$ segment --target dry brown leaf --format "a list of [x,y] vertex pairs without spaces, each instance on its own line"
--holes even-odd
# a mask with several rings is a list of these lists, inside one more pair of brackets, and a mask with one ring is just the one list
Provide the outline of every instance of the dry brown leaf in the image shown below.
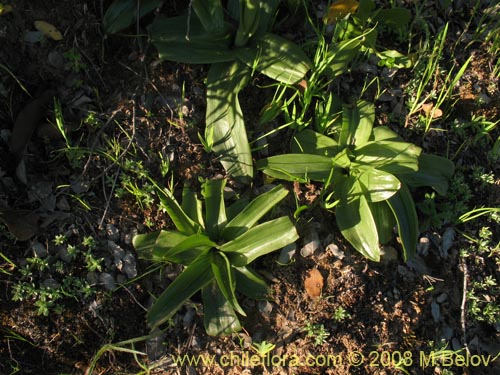
[[308,274],[304,281],[304,286],[307,294],[312,298],[318,298],[321,294],[324,283],[324,279],[321,273],[318,269],[315,268],[308,271]]
[[29,210],[0,209],[0,221],[4,223],[7,227],[10,233],[15,236],[18,240],[23,241],[27,241],[37,233],[39,229],[38,223],[39,219],[39,215]]
[[424,103],[426,104],[422,104],[421,108],[423,112],[424,112],[426,116],[432,116],[433,119],[442,117],[443,113],[441,109],[436,107],[435,109],[433,103]]
[[359,5],[359,2],[355,0],[339,0],[332,3],[328,11],[326,19],[327,24],[331,24],[351,13],[354,13],[357,9]]
[[62,40],[64,38],[63,37],[61,33],[56,27],[49,23],[44,21],[38,20],[40,21],[35,21],[34,24],[35,28],[46,36],[56,41]]
[[54,94],[52,91],[48,90],[39,97],[28,103],[17,116],[12,132],[10,143],[10,151],[15,157],[17,162],[19,162],[23,155],[27,144],[30,140],[32,135],[42,118],[45,112],[45,107]]

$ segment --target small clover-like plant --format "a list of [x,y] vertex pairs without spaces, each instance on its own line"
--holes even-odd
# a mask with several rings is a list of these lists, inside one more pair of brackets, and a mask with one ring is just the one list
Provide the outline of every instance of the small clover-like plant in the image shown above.
[[267,287],[265,281],[249,266],[255,259],[285,246],[295,241],[298,237],[295,227],[288,217],[284,216],[258,224],[258,221],[289,193],[284,187],[278,186],[258,196],[251,201],[239,200],[226,208],[223,196],[226,179],[204,181],[202,191],[204,202],[188,187],[184,187],[182,203],[180,205],[170,191],[162,188],[155,184],[163,206],[173,222],[177,230],[162,230],[147,234],[136,235],[133,240],[134,246],[141,257],[157,262],[170,262],[185,265],[184,270],[160,295],[148,313],[147,318],[149,325],[154,328],[168,321],[187,300],[200,290],[204,307],[204,322],[207,333],[211,335],[229,334],[241,329],[237,314],[246,315],[237,298],[237,291],[251,298],[258,299],[266,299]]
[[325,135],[307,129],[296,134],[292,142],[292,154],[279,155],[260,160],[256,166],[268,175],[280,179],[306,181],[311,180],[324,182],[336,203],[326,202],[330,207],[335,206],[335,215],[337,224],[342,234],[353,246],[356,250],[369,259],[376,261],[380,260],[379,243],[386,243],[392,238],[393,228],[397,226],[405,260],[411,258],[415,252],[418,235],[418,221],[414,203],[409,187],[429,186],[444,195],[448,187],[448,181],[454,171],[454,164],[446,158],[424,154],[418,146],[403,141],[394,131],[384,126],[373,128],[375,114],[374,105],[363,100],[352,106],[344,106],[341,124],[329,128],[331,136]]

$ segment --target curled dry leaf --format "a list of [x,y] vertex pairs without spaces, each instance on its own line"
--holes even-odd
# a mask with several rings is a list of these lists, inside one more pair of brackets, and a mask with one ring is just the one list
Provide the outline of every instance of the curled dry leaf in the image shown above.
[[35,21],[34,24],[35,28],[42,33],[47,37],[57,41],[64,39],[61,33],[56,27],[49,23],[44,21]]
[[427,117],[431,115],[433,119],[442,117],[443,113],[441,109],[437,107],[435,109],[433,103],[424,103],[426,104],[422,104],[421,108]]
[[316,298],[320,296],[324,283],[324,279],[322,275],[318,269],[314,268],[314,269],[309,270],[307,276],[304,281],[304,286],[307,294],[312,298]]

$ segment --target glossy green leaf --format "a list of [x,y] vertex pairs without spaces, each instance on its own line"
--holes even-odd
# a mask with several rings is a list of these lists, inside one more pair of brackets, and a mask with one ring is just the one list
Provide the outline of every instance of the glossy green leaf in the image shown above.
[[397,222],[399,237],[401,241],[403,249],[404,260],[407,261],[415,256],[419,230],[418,225],[418,219],[413,199],[410,192],[404,183],[398,193],[391,197],[387,202],[392,211]]
[[339,42],[341,43],[333,43],[328,53],[327,59],[332,62],[326,67],[325,72],[332,78],[339,76],[347,72],[350,66],[350,62],[358,55],[361,47],[361,43],[360,39],[350,39],[350,40]]
[[223,30],[225,26],[224,19],[224,9],[222,5],[221,0],[191,0],[192,8],[203,27],[208,33],[212,33],[217,32]]
[[332,138],[309,129],[305,129],[295,134],[292,140],[291,148],[291,152],[297,154],[302,153],[309,154],[313,154],[331,157],[335,156],[339,151],[338,143]]
[[222,236],[225,240],[233,240],[244,233],[253,226],[268,212],[279,202],[287,196],[288,192],[283,186],[279,185],[269,191],[258,196],[249,203],[246,207],[242,209],[240,213],[231,220],[224,229]]
[[250,76],[248,68],[240,62],[229,63],[212,64],[209,70],[207,82],[206,134],[213,132],[214,143],[213,148],[214,152],[220,156],[221,163],[229,174],[243,182],[248,182],[253,176],[253,162],[250,147],[248,141],[242,112],[237,94],[248,82]]
[[418,170],[418,158],[421,152],[421,148],[413,144],[404,142],[382,141],[372,142],[365,143],[365,145],[354,150],[356,165],[376,168],[390,173],[397,174]]
[[239,197],[238,199],[228,206],[226,208],[226,215],[229,222],[231,220],[235,217],[249,204],[250,200],[246,197]]
[[311,180],[318,181],[327,181],[332,171],[333,165],[332,159],[324,156],[307,154],[287,154],[283,155],[278,155],[257,161],[257,168],[272,177],[292,181],[296,180],[305,181]]
[[203,252],[217,246],[217,244],[210,240],[207,235],[200,233],[191,235],[172,246],[172,234],[162,230],[162,234],[159,236],[153,252],[155,256],[162,259],[181,264],[189,264]]
[[192,220],[182,209],[173,195],[168,189],[162,188],[154,181],[150,180],[155,188],[158,195],[163,208],[164,208],[172,220],[176,228],[181,232],[185,234],[192,234],[196,233],[201,229],[200,225]]
[[159,235],[160,235],[160,231],[156,231],[151,233],[143,234],[139,234],[133,237],[132,243],[139,257],[145,259],[152,260],[156,260],[153,255],[153,248],[156,242]]
[[246,314],[239,304],[235,295],[236,283],[234,272],[228,258],[224,253],[216,251],[212,253],[212,259],[211,264],[213,273],[218,286],[225,298],[234,310],[245,317]]
[[354,145],[354,137],[359,121],[359,111],[357,107],[355,107],[344,105],[342,113],[342,124],[338,142],[340,147],[343,148]]
[[220,250],[226,253],[232,265],[237,267],[244,266],[252,262],[259,257],[283,247],[297,240],[298,235],[294,226],[288,217],[281,217],[253,227],[233,241],[228,242],[220,246]]
[[253,299],[260,300],[265,300],[268,296],[269,290],[268,286],[264,280],[254,271],[248,267],[243,266],[241,267],[234,267],[235,271],[236,285],[237,291],[241,292],[246,296]]
[[[115,33],[120,31],[135,23],[138,17],[139,19],[159,6],[161,0],[141,0],[138,4],[138,0],[115,0],[108,8],[103,18],[103,28],[106,33]],[[137,17],[137,11],[139,7],[139,12]]]
[[394,215],[387,202],[383,201],[381,202],[369,202],[370,209],[376,225],[377,229],[378,236],[380,244],[385,244],[389,242],[394,236],[394,230],[397,224]]
[[203,185],[203,195],[205,199],[205,213],[206,229],[211,238],[219,238],[219,235],[227,222],[223,193],[226,181],[225,179],[214,179],[210,180],[206,180]]
[[185,185],[183,188],[182,197],[182,201],[181,208],[193,221],[197,223],[202,227],[204,227],[204,224],[202,212],[202,202],[198,198],[196,194],[189,186]]
[[375,221],[371,212],[369,204],[362,192],[361,186],[354,182],[352,189],[353,191],[350,197],[356,197],[349,200],[343,199],[336,207],[335,215],[337,223],[342,234],[351,244],[354,248],[364,256],[374,261],[380,261],[380,251],[379,246],[378,233]]
[[271,33],[267,33],[263,35],[252,39],[252,46],[241,48],[235,50],[237,57],[249,67],[258,71],[277,81],[287,84],[294,84],[300,81],[311,67],[311,62],[303,50],[291,41]]
[[373,104],[364,100],[360,100],[357,104],[357,116],[356,121],[358,122],[354,136],[354,141],[357,147],[362,146],[367,143],[372,133],[373,125],[375,118],[375,108]]
[[204,302],[204,325],[207,333],[212,336],[228,335],[241,330],[241,326],[238,318],[234,310],[226,299],[215,281],[215,279],[202,289],[202,298]]
[[193,262],[188,266],[183,271],[167,288],[158,298],[153,305],[147,315],[148,324],[153,328],[157,327],[172,318],[179,308],[191,297],[197,292],[210,283],[214,278],[211,268],[210,261],[210,253],[207,251],[202,254]]
[[395,132],[386,126],[379,126],[374,128],[371,135],[369,140],[372,141],[402,141],[402,138]]
[[422,153],[418,159],[419,167],[418,171],[409,173],[402,174],[399,176],[404,182],[410,186],[415,187],[430,186],[439,194],[445,196],[448,189],[449,181],[453,176],[455,169],[454,163],[448,159],[439,156],[426,154]]
[[377,23],[378,22],[388,27],[397,29],[401,28],[406,27],[411,19],[411,14],[408,9],[400,8],[391,8],[389,9],[382,9],[376,12],[373,18],[373,22]]
[[204,64],[233,61],[235,59],[235,55],[231,48],[232,38],[229,26],[225,27],[218,32],[208,33],[196,17],[192,17],[188,24],[188,15],[167,18],[163,16],[157,16],[150,28],[150,32],[152,40],[158,51],[160,59],[174,61],[183,63]]
[[392,174],[379,170],[371,168],[363,169],[362,173],[358,176],[358,180],[364,192],[365,196],[369,202],[379,202],[388,199],[398,191],[401,185],[400,181]]

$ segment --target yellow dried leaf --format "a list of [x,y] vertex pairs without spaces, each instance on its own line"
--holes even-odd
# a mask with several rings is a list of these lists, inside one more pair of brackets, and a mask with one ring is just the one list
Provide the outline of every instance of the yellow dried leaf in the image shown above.
[[58,31],[56,27],[51,24],[44,21],[35,21],[34,24],[35,28],[46,36],[56,41],[62,40],[63,38],[62,34]]
[[355,0],[338,0],[333,2],[330,7],[328,11],[326,23],[331,24],[351,13],[354,13],[357,9],[359,5],[359,2]]
[[13,9],[11,5],[4,5],[0,3],[0,16],[5,14],[11,12]]

